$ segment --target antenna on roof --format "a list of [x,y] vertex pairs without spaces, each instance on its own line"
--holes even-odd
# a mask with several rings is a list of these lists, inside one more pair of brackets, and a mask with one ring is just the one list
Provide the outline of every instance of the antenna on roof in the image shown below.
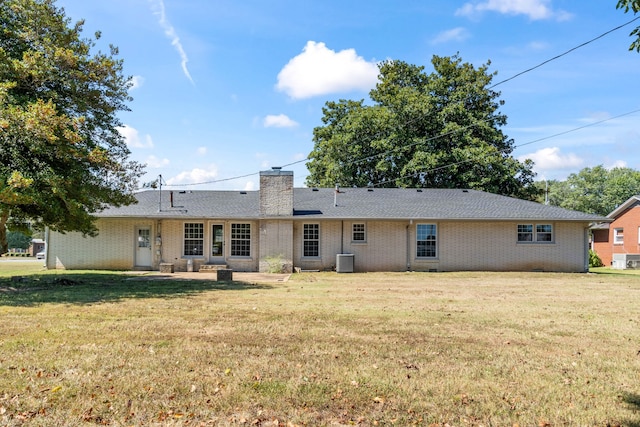
[[339,193],[342,193],[339,188],[339,184],[336,183],[335,187],[334,200],[334,207],[338,207],[337,196]]
[[158,212],[161,212],[162,202],[162,184],[163,182],[162,175],[160,174],[157,181],[158,182],[159,194],[159,203]]
[[544,203],[545,205],[549,205],[549,189],[548,182],[545,178],[545,199]]

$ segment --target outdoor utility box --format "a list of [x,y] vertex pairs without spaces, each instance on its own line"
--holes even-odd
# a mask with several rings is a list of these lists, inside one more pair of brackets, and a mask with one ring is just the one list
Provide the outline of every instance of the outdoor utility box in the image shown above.
[[159,269],[161,273],[174,273],[174,264],[172,263],[160,263]]
[[336,273],[354,273],[354,254],[337,254],[336,259]]
[[613,254],[612,265],[612,269],[640,269],[640,254],[632,254],[624,253],[622,254]]
[[217,273],[217,281],[221,282],[229,282],[233,280],[232,273],[233,269],[218,269],[216,273]]

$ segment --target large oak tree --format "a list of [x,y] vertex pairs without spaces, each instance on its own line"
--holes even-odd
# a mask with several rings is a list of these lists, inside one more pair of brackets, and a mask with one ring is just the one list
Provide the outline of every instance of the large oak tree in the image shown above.
[[121,124],[117,113],[128,110],[130,78],[123,75],[123,63],[114,46],[106,53],[96,49],[99,33],[93,38],[82,38],[83,21],[72,24],[61,8],[56,7],[54,0],[1,0],[0,5],[0,253],[6,250],[6,226],[28,222],[60,231],[77,231],[91,235],[95,234],[94,214],[108,205],[120,206],[134,202],[133,194],[144,167],[128,159],[130,154],[123,138],[117,129]]
[[498,111],[503,102],[499,98],[499,93],[491,89],[493,75],[488,72],[489,63],[476,68],[456,55],[452,57],[432,57],[434,72],[426,74],[423,67],[409,64],[402,61],[387,61],[380,64],[379,82],[370,93],[370,101],[343,100],[327,102],[323,110],[323,125],[314,129],[314,150],[309,154],[307,186],[356,186],[458,188],[472,188],[505,195],[530,198],[538,191],[533,183],[532,161],[520,162],[512,156],[514,142],[499,129],[506,124],[507,117]]

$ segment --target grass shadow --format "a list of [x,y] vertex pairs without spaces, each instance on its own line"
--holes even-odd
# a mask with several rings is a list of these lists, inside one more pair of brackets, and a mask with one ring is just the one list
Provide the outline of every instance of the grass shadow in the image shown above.
[[32,275],[22,276],[18,280],[10,278],[0,278],[0,306],[33,306],[52,303],[59,304],[92,304],[121,301],[126,299],[143,298],[163,298],[182,297],[215,290],[220,291],[230,290],[261,289],[270,288],[270,286],[237,281],[229,282],[219,282],[208,280],[194,280],[176,279],[160,276],[148,277],[118,273],[71,273],[54,275]]
[[[640,395],[633,393],[626,393],[622,393],[620,397],[622,401],[627,404],[629,410],[635,414],[640,417]],[[629,427],[640,427],[640,418],[633,420],[626,420],[622,422],[622,425]]]
[[640,269],[614,269],[610,267],[589,267],[589,273],[601,275],[616,276],[636,276],[640,279]]

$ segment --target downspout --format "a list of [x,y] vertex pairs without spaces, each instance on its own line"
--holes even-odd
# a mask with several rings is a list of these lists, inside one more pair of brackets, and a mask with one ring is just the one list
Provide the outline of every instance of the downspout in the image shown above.
[[344,221],[341,221],[341,244],[340,253],[343,254],[344,252],[343,248],[344,244]]
[[162,237],[162,220],[157,220],[156,229],[156,237],[155,241],[156,249],[156,255],[157,255],[156,259],[158,260],[159,264],[164,262],[163,258]]
[[584,271],[582,271],[586,273],[589,272],[589,227],[584,228],[584,249],[585,247],[584,254],[585,259],[584,262]]
[[410,219],[410,223],[406,226],[406,261],[407,271],[411,271],[410,252],[410,226],[412,222]]
[[49,241],[50,231],[49,227],[45,227],[45,268],[48,269],[49,267]]

